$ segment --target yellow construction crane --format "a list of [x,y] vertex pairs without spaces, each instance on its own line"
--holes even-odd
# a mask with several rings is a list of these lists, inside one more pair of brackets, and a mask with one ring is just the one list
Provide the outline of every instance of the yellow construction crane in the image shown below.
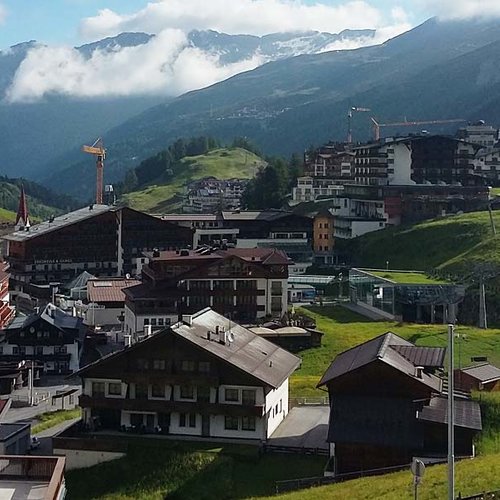
[[348,111],[347,117],[348,121],[347,142],[347,143],[351,144],[352,142],[352,122],[353,112],[369,112],[372,110],[368,108],[358,107],[351,107]]
[[96,158],[96,204],[101,205],[103,202],[103,174],[104,162],[106,150],[104,149],[102,139],[98,138],[91,146],[84,145],[81,150],[86,153],[93,154]]
[[439,124],[444,124],[464,122],[468,120],[462,119],[454,119],[436,120],[414,121],[408,121],[388,123],[380,123],[375,120],[372,116],[371,119],[373,126],[373,134],[374,140],[378,141],[380,138],[380,128],[384,127],[395,126],[393,127],[408,126],[430,125]]

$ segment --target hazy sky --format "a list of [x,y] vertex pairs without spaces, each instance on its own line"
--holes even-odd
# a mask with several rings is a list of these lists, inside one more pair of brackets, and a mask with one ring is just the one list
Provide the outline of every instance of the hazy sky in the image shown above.
[[[134,29],[148,31],[161,29],[161,23],[164,27],[187,28],[212,27],[235,33],[242,29],[255,32],[278,31],[280,24],[285,29],[317,29],[334,32],[345,28],[389,26],[402,21],[401,15],[412,27],[435,13],[425,6],[431,4],[423,0],[367,0],[363,1],[333,0],[202,0],[0,0],[0,48],[5,48],[16,43],[33,39],[50,44],[58,43],[75,45],[114,33],[114,29],[124,25]],[[255,4],[253,10],[260,12],[258,16],[251,16],[251,4]]]

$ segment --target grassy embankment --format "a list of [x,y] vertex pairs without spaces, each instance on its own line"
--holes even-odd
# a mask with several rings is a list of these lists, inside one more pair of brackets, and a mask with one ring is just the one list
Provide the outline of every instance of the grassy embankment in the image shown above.
[[181,195],[185,192],[185,187],[189,182],[206,177],[212,176],[220,180],[234,178],[248,179],[253,177],[257,171],[265,162],[258,156],[242,148],[220,148],[199,156],[187,157],[181,160],[184,166],[179,173],[166,182],[156,182],[140,190],[124,195],[123,200],[127,205],[135,209],[153,212],[163,212],[174,211],[179,208]]
[[[326,369],[337,354],[386,332],[391,331],[413,342],[417,345],[440,346],[446,346],[447,338],[446,334],[447,330],[446,325],[435,325],[403,324],[392,321],[372,321],[340,306],[313,306],[301,310],[315,319],[319,330],[324,332],[322,346],[305,350],[300,353],[302,360],[301,368],[292,375],[290,382],[291,397],[300,397],[323,396],[324,392],[314,388]],[[488,356],[489,361],[500,365],[500,329],[490,329],[484,330],[473,327],[463,326],[458,326],[456,332],[466,336],[458,338],[455,353],[455,362],[458,367],[459,360],[463,366],[469,363],[471,356]]]
[[36,434],[40,432],[55,426],[64,422],[70,420],[77,418],[81,416],[81,408],[76,408],[71,410],[56,410],[58,411],[44,413],[38,416],[37,417],[37,423],[33,426],[31,430],[32,434]]
[[498,230],[497,236],[493,236],[488,211],[482,211],[450,216],[420,223],[409,227],[400,226],[373,232],[357,238],[348,244],[355,255],[356,265],[384,269],[388,260],[390,269],[412,269],[425,271],[435,269],[451,273],[460,273],[471,268],[475,264],[493,263],[500,266],[500,254],[498,250],[500,243],[500,211],[493,212],[493,219]]
[[260,458],[257,455],[257,447],[230,445],[218,449],[199,443],[183,443],[166,440],[156,440],[144,438],[130,448],[126,457],[85,469],[66,472],[66,481],[69,500],[100,499],[105,500],[200,499],[232,499],[254,497],[273,494],[274,490],[275,480],[321,475],[325,461],[324,457],[267,455]]
[[[341,483],[298,491],[284,495],[264,497],[268,500],[320,500],[326,499],[337,500],[347,499],[352,500],[401,500],[413,498],[413,491],[412,476],[408,470],[396,473],[374,477],[358,479]],[[500,489],[500,477],[499,473],[500,453],[469,460],[460,461],[456,465],[456,494],[460,492],[462,496]],[[441,500],[447,497],[447,470],[446,465],[438,465],[427,468],[422,483],[419,487],[419,500]]]

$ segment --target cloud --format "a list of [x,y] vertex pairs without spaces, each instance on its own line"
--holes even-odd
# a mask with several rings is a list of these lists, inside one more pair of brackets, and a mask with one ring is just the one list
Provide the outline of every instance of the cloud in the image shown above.
[[95,50],[88,59],[74,48],[39,46],[30,50],[18,69],[13,81],[6,94],[6,101],[11,102],[24,102],[35,101],[49,94],[59,94],[78,97],[122,96],[152,94],[178,95],[186,91],[207,86],[237,73],[254,68],[263,62],[257,57],[224,66],[220,65],[217,56],[189,46],[186,35],[182,31],[169,29],[163,31],[151,39],[147,44],[110,51]]
[[157,34],[148,43],[134,47],[118,47],[112,51],[96,50],[87,58],[74,48],[62,46],[55,47],[39,46],[30,50],[18,69],[5,97],[8,102],[26,102],[39,100],[47,95],[56,94],[78,97],[120,96],[153,94],[176,95],[213,84],[243,71],[253,69],[268,60],[257,53],[245,60],[226,65],[220,63],[218,54],[205,52],[189,44],[187,33],[194,29],[212,29],[226,33],[265,34],[278,32],[315,30],[333,33],[347,29],[376,29],[376,37],[363,37],[353,40],[342,40],[330,46],[326,50],[350,49],[381,42],[410,28],[405,10],[394,7],[388,16],[365,1],[354,0],[335,6],[318,3],[307,4],[300,0],[155,0],[135,13],[123,15],[108,9],[100,10],[96,16],[84,19],[81,24],[81,32],[86,39],[95,40],[129,31],[141,31]]
[[168,28],[188,31],[192,29],[211,29],[233,34],[251,34],[260,35],[276,32],[310,30],[337,32],[347,28],[354,29],[377,28],[384,26],[385,15],[365,0],[348,0],[342,4],[333,6],[320,3],[308,4],[295,0],[158,0],[150,2],[142,9],[132,14],[122,15],[109,9],[100,10],[97,15],[83,20],[80,27],[81,34],[84,39],[91,40],[114,35],[126,31],[145,31],[149,33],[157,33]]
[[500,0],[440,0],[437,2],[433,0],[425,0],[424,4],[430,9],[441,19],[446,20],[453,20],[477,18],[485,18],[500,17]]

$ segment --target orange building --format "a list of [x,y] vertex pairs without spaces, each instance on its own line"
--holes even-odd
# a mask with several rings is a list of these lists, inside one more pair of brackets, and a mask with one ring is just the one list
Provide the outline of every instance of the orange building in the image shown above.
[[313,236],[313,249],[316,254],[328,254],[332,253],[334,246],[334,217],[329,210],[323,209],[314,217]]

